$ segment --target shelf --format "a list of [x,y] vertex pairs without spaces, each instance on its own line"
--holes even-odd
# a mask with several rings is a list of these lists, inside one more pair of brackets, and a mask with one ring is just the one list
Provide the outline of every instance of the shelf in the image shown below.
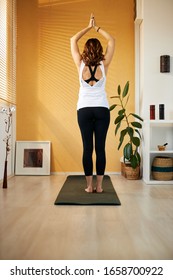
[[[153,179],[151,169],[153,162],[154,158],[160,156],[173,158],[173,120],[147,120],[149,121],[144,121],[143,130],[143,138],[144,140],[142,144],[143,146],[143,179],[146,184],[153,185],[173,185],[173,178],[170,180],[163,180],[165,181],[157,180]],[[163,145],[164,143],[168,143],[167,147],[166,145],[166,150],[162,151],[157,150],[158,145]]]
[[[173,123],[163,122],[165,123],[159,124],[161,123],[153,124],[155,123],[150,124],[150,130],[149,132],[150,136],[150,140],[149,145],[150,151],[156,151],[160,153],[166,153],[170,151],[173,151]],[[168,144],[165,151],[159,151],[158,149],[158,145],[162,145],[166,143],[168,143]]]
[[173,125],[173,120],[145,120],[144,123],[148,123],[152,125],[153,123],[155,125],[156,124],[160,125],[165,124],[169,124]]

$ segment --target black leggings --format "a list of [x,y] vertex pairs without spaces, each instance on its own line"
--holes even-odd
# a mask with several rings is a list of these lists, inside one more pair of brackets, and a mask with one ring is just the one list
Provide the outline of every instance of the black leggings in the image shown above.
[[95,136],[95,141],[96,163],[96,171],[97,175],[104,175],[106,163],[105,147],[106,137],[110,121],[110,112],[108,108],[102,107],[88,107],[80,109],[77,112],[78,118],[78,122],[80,129],[82,137],[83,143],[83,164],[85,175],[86,176],[91,176],[93,173],[93,162],[92,158],[93,148],[93,136]]

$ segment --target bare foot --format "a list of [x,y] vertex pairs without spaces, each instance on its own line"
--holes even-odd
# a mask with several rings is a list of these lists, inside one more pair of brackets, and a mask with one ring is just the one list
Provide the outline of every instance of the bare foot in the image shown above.
[[86,176],[86,180],[87,184],[86,183],[87,187],[85,190],[86,192],[91,193],[93,192],[92,182],[93,178],[92,174],[91,176]]
[[86,192],[91,193],[93,192],[93,188],[91,187],[87,187],[85,190]]
[[97,187],[96,190],[97,193],[102,193],[103,191],[104,190],[100,187]]
[[103,192],[102,185],[103,177],[105,176],[101,175],[97,175],[97,179],[96,190],[97,193],[102,193]]

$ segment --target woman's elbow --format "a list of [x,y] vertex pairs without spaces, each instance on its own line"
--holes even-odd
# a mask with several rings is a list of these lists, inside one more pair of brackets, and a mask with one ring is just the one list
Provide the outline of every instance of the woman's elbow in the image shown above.
[[70,38],[70,42],[72,43],[76,43],[77,41],[75,36],[74,36]]

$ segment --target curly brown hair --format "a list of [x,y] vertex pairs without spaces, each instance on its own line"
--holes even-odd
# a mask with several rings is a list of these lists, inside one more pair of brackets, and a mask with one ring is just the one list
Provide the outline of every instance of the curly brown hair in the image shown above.
[[104,60],[103,48],[100,42],[97,38],[91,38],[90,40],[89,38],[85,44],[83,52],[81,56],[85,64],[85,65],[89,65],[93,66],[99,64],[100,62],[100,61]]

